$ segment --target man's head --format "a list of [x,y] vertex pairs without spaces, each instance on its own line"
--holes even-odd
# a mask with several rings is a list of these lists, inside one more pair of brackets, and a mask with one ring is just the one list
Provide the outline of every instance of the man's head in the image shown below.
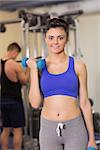
[[15,42],[10,44],[9,43],[7,50],[8,53],[12,59],[16,59],[16,58],[21,51],[21,47]]

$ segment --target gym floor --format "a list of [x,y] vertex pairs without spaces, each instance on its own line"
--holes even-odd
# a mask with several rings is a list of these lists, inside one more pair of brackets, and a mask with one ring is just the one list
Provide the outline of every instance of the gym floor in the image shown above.
[[[25,137],[23,138],[24,140],[23,141],[22,150],[39,150],[39,148],[38,139],[34,138],[36,139],[33,139],[29,137]],[[9,149],[7,150],[13,150],[13,145],[12,136],[10,136],[9,141]],[[0,146],[0,150],[3,150],[1,148],[1,144]]]

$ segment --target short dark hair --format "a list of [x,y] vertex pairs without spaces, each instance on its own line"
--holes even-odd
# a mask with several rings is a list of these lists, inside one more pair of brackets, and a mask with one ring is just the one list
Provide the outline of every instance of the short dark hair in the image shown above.
[[10,44],[9,43],[7,50],[8,51],[17,50],[15,51],[21,52],[21,48],[18,43],[14,42]]
[[68,37],[69,33],[69,24],[64,20],[60,18],[54,18],[50,19],[47,21],[46,32],[51,28],[59,28],[60,27],[64,29],[67,34]]

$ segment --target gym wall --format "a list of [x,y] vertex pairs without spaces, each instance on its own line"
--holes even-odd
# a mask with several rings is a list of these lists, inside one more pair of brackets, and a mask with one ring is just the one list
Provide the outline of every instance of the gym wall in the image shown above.
[[[5,25],[6,29],[6,32],[4,33],[0,33],[0,57],[2,57],[4,53],[5,52],[7,47],[9,43],[16,41],[17,42],[21,45],[22,41],[21,43],[21,30],[19,22],[18,24],[11,24]],[[0,21],[9,20],[13,19],[17,19],[17,12],[12,12],[0,11]]]

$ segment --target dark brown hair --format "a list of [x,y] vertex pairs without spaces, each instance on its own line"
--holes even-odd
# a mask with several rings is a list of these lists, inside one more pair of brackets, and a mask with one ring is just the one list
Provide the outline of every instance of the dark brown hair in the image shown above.
[[64,20],[60,18],[53,18],[51,19],[50,19],[47,21],[46,32],[51,28],[59,28],[59,27],[64,29],[67,34],[67,38],[69,34],[69,27],[68,23]]

